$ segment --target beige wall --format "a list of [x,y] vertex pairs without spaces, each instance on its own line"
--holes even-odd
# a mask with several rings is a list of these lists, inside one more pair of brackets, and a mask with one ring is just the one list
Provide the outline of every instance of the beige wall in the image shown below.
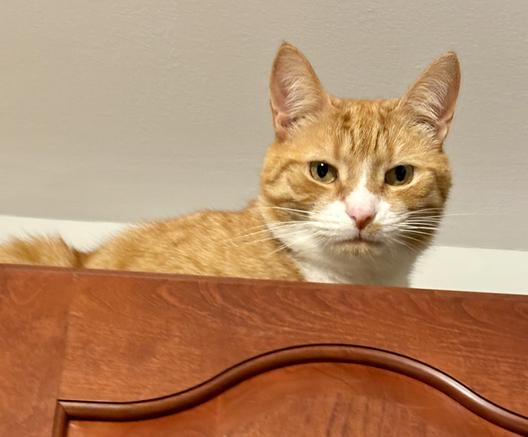
[[286,38],[301,47],[312,60],[329,91],[344,96],[391,96],[399,94],[431,59],[449,48],[459,51],[463,68],[463,88],[455,126],[447,146],[455,171],[455,187],[450,205],[453,216],[448,218],[438,241],[442,245],[528,250],[527,214],[528,210],[528,80],[528,2],[519,1],[475,1],[416,2],[399,0],[353,1],[177,1],[27,1],[3,0],[0,15],[0,214],[85,220],[128,221],[177,214],[204,207],[239,207],[255,193],[260,160],[272,136],[266,92],[267,76],[274,51],[281,40]]

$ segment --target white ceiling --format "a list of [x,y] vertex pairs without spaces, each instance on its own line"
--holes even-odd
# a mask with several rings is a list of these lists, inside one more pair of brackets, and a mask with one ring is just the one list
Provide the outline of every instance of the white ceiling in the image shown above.
[[528,3],[523,1],[353,1],[190,1],[67,1],[43,2],[35,0],[23,2],[3,2],[0,18],[0,214],[87,220],[130,221],[175,215],[201,208],[237,208],[256,194],[260,162],[272,136],[267,96],[268,71],[277,46],[284,38],[299,46],[310,58],[329,92],[345,97],[386,97],[399,95],[434,57],[451,48],[458,52],[462,61],[463,82],[457,117],[446,147],[454,167],[455,184],[450,205],[450,216],[437,242],[447,245],[528,250],[527,216],[528,212],[528,49]]

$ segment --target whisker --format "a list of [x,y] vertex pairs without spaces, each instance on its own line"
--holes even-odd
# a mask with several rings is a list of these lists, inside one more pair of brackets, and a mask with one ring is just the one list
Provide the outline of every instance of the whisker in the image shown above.
[[317,213],[308,210],[304,210],[292,208],[283,207],[275,206],[261,206],[258,208],[265,209],[272,209],[281,211],[292,212],[300,214],[309,215],[313,215]]
[[[232,238],[227,239],[227,241],[234,241],[244,239],[248,237],[268,233],[272,232],[271,231],[267,226],[264,226],[264,229],[263,229],[253,232],[236,236]],[[288,226],[293,226],[298,223],[292,224],[294,223],[283,226],[286,228]]]
[[[269,237],[255,240],[248,241],[241,244],[254,244],[272,240],[277,240],[278,238],[272,234]],[[307,231],[304,229],[299,229],[297,230],[293,230],[288,232],[285,236],[289,237],[292,236],[305,233]]]
[[[260,207],[263,208],[274,209],[297,213],[306,217],[319,217],[319,213],[318,212],[289,208],[273,206],[268,206],[270,207]],[[327,218],[324,218],[325,223],[339,224],[343,224],[341,222]]]
[[277,206],[273,206],[268,208],[279,210],[294,212],[304,214],[313,214],[314,212],[312,211],[299,209],[293,208],[281,207]]
[[423,225],[428,226],[438,226],[442,223],[438,220],[430,221],[410,221],[404,220],[406,221],[402,221],[394,223],[394,224],[398,225],[407,226],[407,225],[412,226],[419,226]]
[[435,234],[432,232],[424,232],[419,230],[405,229],[403,231],[402,229],[402,234],[415,234],[420,235],[431,236]]
[[409,235],[405,234],[400,234],[400,237],[408,239],[416,242],[421,244],[425,243],[423,241],[419,239]]
[[441,222],[440,220],[433,220],[429,221],[405,221],[394,223],[396,224],[407,225],[416,226],[425,225],[438,226],[442,223]]
[[[325,231],[339,231],[340,227],[330,228],[317,221],[303,220],[294,220],[296,221],[283,222],[279,222],[267,225],[264,229],[237,236],[229,240],[236,241],[249,239],[249,241],[243,241],[243,244],[254,244],[260,242],[269,241],[278,237],[271,235],[267,236],[267,234],[272,234],[273,231],[280,231],[285,233],[284,236],[291,236],[299,234],[299,233],[308,232],[312,235]],[[298,227],[302,225],[302,229]],[[261,236],[266,238],[258,238]]]
[[[252,227],[255,229],[261,229],[256,231],[245,234],[239,235],[231,239],[234,239],[232,240],[244,238],[250,236],[268,232],[275,228],[276,230],[285,228],[294,227],[300,225],[313,225],[320,224],[316,222],[304,220],[293,220],[291,221],[281,222],[277,222],[269,224],[265,224],[258,226]],[[246,229],[251,230],[252,228],[248,228]]]
[[279,240],[281,243],[278,248],[269,253],[268,256],[269,257],[279,252],[288,248],[291,248],[289,244],[281,240]]
[[[232,243],[249,238],[249,237],[258,236],[264,234],[271,233],[271,229],[267,225],[263,225],[261,230],[256,231],[244,234],[238,235],[234,237],[223,240],[222,242],[232,242]],[[291,221],[293,222],[288,222],[277,225],[274,226],[274,229],[295,229],[299,224],[303,223],[304,224],[308,222],[302,221]]]
[[389,241],[405,247],[413,252],[418,254],[419,252],[418,248],[412,245],[411,242],[408,243],[398,238],[394,237],[388,237]]
[[433,226],[437,227],[442,223],[438,220],[430,220],[432,221],[425,220],[417,221],[401,220],[397,220],[399,221],[394,221],[385,223],[385,225],[390,226],[401,226],[405,227],[406,226]]
[[[289,220],[287,221],[279,221],[274,223],[279,224],[284,224],[297,223],[301,223],[305,221],[303,220]],[[247,228],[247,230],[262,228],[266,228],[268,227],[268,223],[262,223],[262,224],[254,226]]]
[[[295,241],[295,243],[300,243],[305,241],[309,239],[310,238],[315,237],[319,242],[321,237],[320,232],[321,231],[316,231],[315,233],[306,235],[303,239],[299,241]],[[281,242],[284,243],[277,249],[271,252],[268,256],[270,256],[278,252],[287,248],[292,248],[291,245],[285,242]]]
[[412,225],[406,224],[395,224],[391,226],[401,229],[405,230],[406,229],[431,229],[435,230],[439,229],[439,226],[432,224],[417,225],[411,224]]
[[410,221],[418,220],[416,221],[425,220],[440,220],[444,217],[446,217],[443,215],[424,215],[420,216],[405,216],[404,215],[403,220]]

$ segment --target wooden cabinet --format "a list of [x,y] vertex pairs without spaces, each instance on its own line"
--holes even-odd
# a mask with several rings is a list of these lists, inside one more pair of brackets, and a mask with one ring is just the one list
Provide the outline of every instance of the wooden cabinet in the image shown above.
[[373,287],[261,281],[0,266],[0,436],[136,437],[151,436],[493,436],[528,435],[528,296],[412,290]]

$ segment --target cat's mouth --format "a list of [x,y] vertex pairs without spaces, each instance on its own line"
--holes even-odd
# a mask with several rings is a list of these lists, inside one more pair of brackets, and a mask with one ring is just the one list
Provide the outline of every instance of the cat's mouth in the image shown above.
[[336,242],[341,245],[348,244],[348,245],[365,246],[380,246],[381,244],[379,241],[373,240],[360,235],[357,235],[357,236],[340,240]]

